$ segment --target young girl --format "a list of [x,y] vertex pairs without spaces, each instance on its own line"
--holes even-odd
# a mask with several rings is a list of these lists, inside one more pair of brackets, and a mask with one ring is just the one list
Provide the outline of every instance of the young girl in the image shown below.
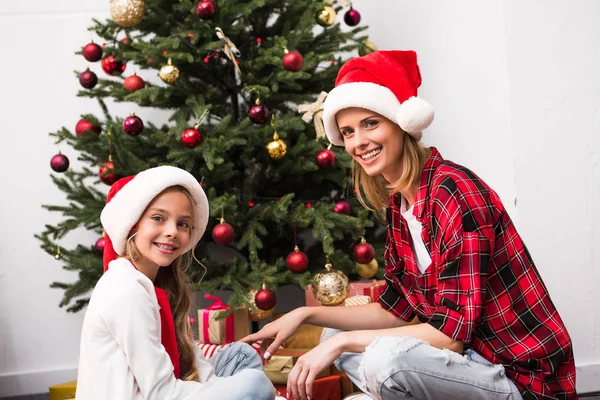
[[[445,160],[435,148],[426,148],[420,143],[421,133],[433,120],[433,107],[416,96],[421,79],[415,53],[411,51],[380,51],[347,62],[340,70],[335,87],[328,95],[324,109],[324,122],[327,135],[332,144],[344,146],[353,159],[353,180],[361,203],[372,210],[387,209],[388,230],[385,254],[385,290],[377,303],[354,307],[306,307],[295,310],[242,341],[272,338],[265,354],[265,359],[304,322],[338,329],[324,329],[321,344],[300,358],[289,375],[288,389],[297,400],[313,397],[312,385],[316,375],[334,361],[363,392],[376,399],[395,399],[401,397],[427,399],[576,399],[575,370],[571,340],[528,251],[496,193],[467,168]],[[423,323],[407,324],[416,316]]]
[[92,294],[83,324],[76,398],[82,400],[99,399],[139,400],[218,399],[275,399],[275,390],[263,371],[259,354],[246,344],[238,343],[231,344],[209,361],[203,358],[198,347],[194,345],[191,327],[188,318],[191,306],[191,297],[185,272],[193,257],[193,250],[205,231],[208,219],[208,201],[198,181],[186,171],[171,166],[162,166],[143,171],[135,176],[121,179],[111,187],[100,219],[107,234],[104,257],[105,273],[98,282]]

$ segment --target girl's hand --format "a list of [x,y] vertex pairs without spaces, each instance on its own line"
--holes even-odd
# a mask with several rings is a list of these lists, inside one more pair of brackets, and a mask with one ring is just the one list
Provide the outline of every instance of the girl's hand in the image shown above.
[[299,357],[288,377],[287,386],[287,394],[293,394],[294,400],[307,400],[313,398],[313,384],[316,378],[323,370],[331,365],[342,354],[342,344],[344,333],[340,333],[323,342],[305,354]]
[[302,307],[288,313],[274,321],[265,325],[259,332],[244,337],[240,341],[250,344],[258,340],[262,340],[261,347],[261,353],[265,360],[269,360],[283,342],[293,335],[304,321],[306,314]]

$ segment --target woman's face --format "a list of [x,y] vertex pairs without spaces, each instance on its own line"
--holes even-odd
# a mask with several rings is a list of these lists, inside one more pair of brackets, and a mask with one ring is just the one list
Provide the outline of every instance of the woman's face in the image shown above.
[[399,126],[381,115],[372,111],[360,108],[346,108],[337,113],[336,118],[338,127],[344,141],[345,149],[362,167],[369,176],[382,175],[388,182],[393,183],[401,177],[401,159],[403,151],[405,134]]

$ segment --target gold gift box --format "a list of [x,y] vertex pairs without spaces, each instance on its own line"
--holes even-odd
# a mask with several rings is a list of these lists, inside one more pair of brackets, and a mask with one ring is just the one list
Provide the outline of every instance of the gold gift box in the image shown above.
[[49,400],[61,400],[74,399],[76,392],[76,386],[77,380],[51,386],[49,388]]

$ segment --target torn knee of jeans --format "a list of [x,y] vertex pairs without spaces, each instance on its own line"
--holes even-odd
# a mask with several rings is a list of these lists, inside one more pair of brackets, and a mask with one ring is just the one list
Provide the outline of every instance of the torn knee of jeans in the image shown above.
[[466,365],[468,364],[470,359],[467,355],[463,355],[448,349],[443,349],[443,351],[445,358],[445,364],[448,365],[452,363],[454,363],[462,365]]
[[498,370],[498,373],[500,377],[504,377],[505,376],[505,372],[504,365],[500,364],[496,364],[495,366]]

